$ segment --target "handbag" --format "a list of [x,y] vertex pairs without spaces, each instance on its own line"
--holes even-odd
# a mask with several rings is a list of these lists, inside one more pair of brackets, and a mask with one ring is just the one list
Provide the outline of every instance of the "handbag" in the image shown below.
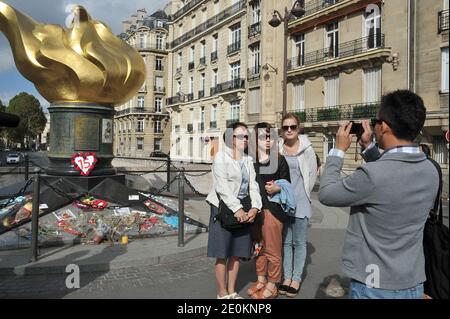
[[443,224],[443,214],[441,194],[442,174],[440,169],[435,162],[431,161],[438,170],[440,182],[437,198],[436,198],[434,207],[431,211],[424,228],[423,245],[424,249],[425,261],[426,282],[424,284],[424,293],[434,299],[449,299],[449,273],[450,269],[449,256],[449,228]]
[[[228,230],[235,230],[243,228],[248,227],[249,223],[240,223],[234,215],[234,212],[230,209],[228,207],[219,196],[219,204],[218,211],[219,211],[217,215],[214,219],[214,221],[220,221],[222,227]],[[244,198],[240,199],[240,202],[244,209],[247,213],[251,208],[251,199],[249,195]]]

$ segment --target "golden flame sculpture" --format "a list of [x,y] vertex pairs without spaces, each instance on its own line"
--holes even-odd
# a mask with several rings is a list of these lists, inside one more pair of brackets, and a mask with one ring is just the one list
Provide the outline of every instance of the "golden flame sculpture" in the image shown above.
[[16,66],[22,75],[33,83],[41,95],[51,103],[66,102],[83,102],[113,105],[122,104],[131,99],[138,91],[145,81],[145,64],[140,54],[124,41],[115,36],[105,24],[97,21],[93,21],[87,11],[81,6],[72,7],[74,18],[71,28],[65,29],[58,25],[38,23],[0,0],[0,29],[8,39],[11,46]]

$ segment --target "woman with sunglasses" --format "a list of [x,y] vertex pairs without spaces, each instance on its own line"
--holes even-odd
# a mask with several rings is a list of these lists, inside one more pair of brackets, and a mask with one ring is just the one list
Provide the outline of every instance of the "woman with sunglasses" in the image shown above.
[[295,297],[299,291],[305,262],[307,253],[307,226],[312,213],[311,200],[311,192],[315,184],[317,176],[317,159],[311,143],[307,137],[299,134],[300,124],[299,118],[293,114],[286,114],[282,119],[282,129],[283,139],[280,143],[280,150],[282,155],[284,155],[289,166],[291,181],[292,186],[296,200],[296,206],[295,217],[289,217],[284,225],[283,232],[283,276],[284,280],[279,289],[279,294],[285,294],[289,297]]
[[[228,127],[224,135],[225,150],[217,152],[212,166],[213,186],[206,200],[211,206],[211,213],[208,238],[207,256],[216,258],[215,273],[218,290],[217,299],[243,299],[235,290],[240,263],[240,258],[247,259],[251,257],[252,244],[250,230],[250,225],[231,231],[222,227],[220,223],[216,218],[219,212],[218,206],[221,200],[232,211],[239,222],[247,224],[253,222],[262,206],[261,199],[252,160],[246,153],[248,145],[249,134],[246,124],[238,122]],[[242,203],[246,200],[251,200],[251,208],[248,212],[244,211]]]
[[282,188],[275,182],[279,180],[284,180],[290,183],[289,167],[284,157],[280,155],[277,144],[278,136],[277,131],[273,129],[269,123],[258,123],[254,128],[256,140],[251,146],[255,145],[255,150],[252,155],[255,159],[254,165],[256,173],[256,179],[259,185],[260,192],[262,199],[262,211],[254,225],[252,225],[252,236],[254,241],[262,244],[262,249],[256,259],[256,271],[258,278],[257,282],[253,283],[246,293],[253,299],[272,299],[278,297],[278,291],[276,285],[281,282],[282,262],[282,241],[283,223],[286,219],[286,214],[281,206],[269,199],[274,195],[281,192]]

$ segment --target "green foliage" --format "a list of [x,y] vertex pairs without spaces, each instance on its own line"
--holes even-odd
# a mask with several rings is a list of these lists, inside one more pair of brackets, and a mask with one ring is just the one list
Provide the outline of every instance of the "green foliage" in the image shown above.
[[341,112],[339,109],[335,108],[331,109],[318,109],[317,112],[317,121],[336,121],[340,120]]
[[32,95],[22,92],[11,99],[6,110],[9,113],[16,114],[21,118],[19,126],[16,128],[7,129],[7,136],[11,141],[23,143],[24,137],[32,138],[43,132],[47,121],[39,101]]
[[355,119],[367,119],[374,118],[376,115],[378,111],[379,105],[375,104],[369,104],[365,105],[361,105],[353,107],[353,114],[352,118]]

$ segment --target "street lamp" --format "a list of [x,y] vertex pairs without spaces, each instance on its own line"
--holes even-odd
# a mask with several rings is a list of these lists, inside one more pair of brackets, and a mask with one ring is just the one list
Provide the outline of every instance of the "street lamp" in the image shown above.
[[278,10],[274,10],[273,14],[272,19],[268,22],[270,26],[276,28],[281,25],[282,21],[284,24],[284,53],[283,57],[284,61],[283,74],[283,88],[282,86],[283,94],[283,112],[282,110],[283,117],[287,112],[287,53],[288,31],[288,24],[292,16],[298,18],[302,17],[305,13],[304,4],[304,0],[297,0],[293,5],[290,11],[285,6],[285,13],[284,18]]

